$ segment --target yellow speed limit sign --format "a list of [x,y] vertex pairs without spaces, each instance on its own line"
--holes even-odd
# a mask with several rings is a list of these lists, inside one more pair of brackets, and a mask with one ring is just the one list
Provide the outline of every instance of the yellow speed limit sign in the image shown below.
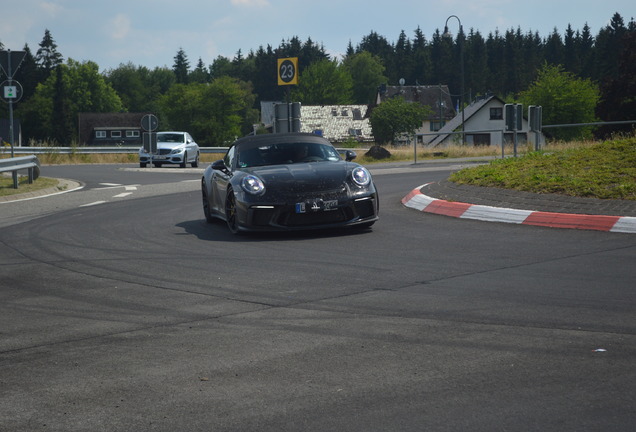
[[278,85],[298,85],[298,60],[297,56],[292,58],[286,58],[278,59]]

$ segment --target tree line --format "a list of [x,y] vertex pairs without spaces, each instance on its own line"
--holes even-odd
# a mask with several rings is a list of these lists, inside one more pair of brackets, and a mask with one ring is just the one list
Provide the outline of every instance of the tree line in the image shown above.
[[[489,93],[495,94],[508,101],[526,100],[538,78],[558,72],[567,78],[584,80],[598,87],[598,101],[593,108],[595,117],[604,120],[631,120],[636,118],[635,96],[636,92],[636,24],[633,18],[627,24],[617,12],[607,25],[594,36],[588,26],[576,31],[569,24],[563,36],[555,29],[543,38],[536,32],[522,32],[521,28],[490,32],[486,37],[473,28],[466,33],[461,29],[453,36],[444,35],[437,28],[429,41],[419,27],[409,36],[402,30],[394,43],[373,30],[354,46],[350,40],[343,58],[332,58],[323,46],[309,38],[303,42],[297,36],[281,41],[278,47],[262,46],[245,54],[240,50],[231,58],[219,56],[207,66],[200,57],[193,65],[183,48],[176,53],[172,67],[147,68],[129,62],[101,72],[97,64],[91,61],[64,60],[50,32],[46,30],[35,54],[25,45],[26,57],[14,77],[23,87],[23,97],[16,105],[16,116],[22,120],[24,138],[37,142],[47,140],[67,144],[77,140],[77,114],[81,112],[153,112],[159,116],[161,128],[186,129],[205,145],[219,145],[252,131],[257,122],[260,102],[285,100],[287,88],[277,85],[277,59],[298,56],[300,83],[291,90],[291,98],[304,104],[373,104],[379,85],[396,85],[403,79],[406,85],[448,85],[457,101],[463,82],[465,90],[464,101]],[[2,106],[0,116],[6,117],[7,108]],[[459,65],[464,61],[463,77]]]

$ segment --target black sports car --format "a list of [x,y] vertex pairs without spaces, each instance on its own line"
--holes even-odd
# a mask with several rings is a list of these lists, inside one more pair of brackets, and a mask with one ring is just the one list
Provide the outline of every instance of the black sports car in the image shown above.
[[206,168],[202,180],[202,197],[204,214],[209,223],[216,217],[226,221],[231,232],[277,230],[303,230],[349,226],[370,227],[378,218],[379,203],[376,189],[367,169],[352,161],[356,156],[355,152],[347,151],[345,161],[328,140],[313,134],[290,133],[258,135],[242,138],[233,143],[222,160],[216,161]]

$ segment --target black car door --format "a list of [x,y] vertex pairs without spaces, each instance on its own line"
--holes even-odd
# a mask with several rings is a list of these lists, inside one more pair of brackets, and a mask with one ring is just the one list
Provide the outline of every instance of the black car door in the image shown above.
[[211,203],[213,208],[216,212],[224,214],[225,208],[225,201],[227,193],[227,189],[231,178],[235,153],[235,147],[231,147],[226,154],[223,160],[223,166],[213,170],[211,186],[212,188],[213,203]]

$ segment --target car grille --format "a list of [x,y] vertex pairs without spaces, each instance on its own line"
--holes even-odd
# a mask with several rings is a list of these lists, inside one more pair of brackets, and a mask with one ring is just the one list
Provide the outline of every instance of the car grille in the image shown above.
[[279,219],[279,224],[286,226],[307,226],[343,222],[348,219],[344,208],[333,211],[310,213],[283,213]]
[[365,218],[373,216],[375,213],[375,201],[370,199],[367,200],[357,201],[354,203],[356,212],[360,218]]

